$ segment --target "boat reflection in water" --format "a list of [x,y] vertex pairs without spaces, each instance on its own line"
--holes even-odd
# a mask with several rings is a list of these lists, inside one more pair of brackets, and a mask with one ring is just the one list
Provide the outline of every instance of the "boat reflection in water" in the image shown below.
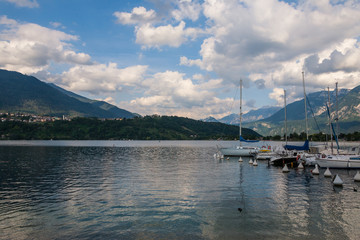
[[[218,141],[27,141],[15,141],[8,144],[25,143],[21,146],[0,146],[0,239],[200,239],[360,239],[360,211],[359,192],[353,191],[354,186],[360,190],[360,184],[352,179],[357,171],[333,169],[333,174],[338,174],[344,182],[343,188],[334,190],[331,180],[320,175],[312,176],[309,168],[300,171],[291,169],[285,175],[281,169],[260,161],[257,167],[247,163],[251,158],[243,157],[244,163],[238,162],[238,158],[231,158],[227,161],[212,158]],[[222,146],[230,146],[236,142],[222,141]]]

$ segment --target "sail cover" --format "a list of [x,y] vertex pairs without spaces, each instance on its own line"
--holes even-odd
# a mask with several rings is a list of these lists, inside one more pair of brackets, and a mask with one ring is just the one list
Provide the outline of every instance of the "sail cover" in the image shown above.
[[259,142],[259,140],[245,140],[241,135],[240,137],[240,141],[245,142],[251,143],[252,142]]
[[303,146],[290,145],[286,145],[283,147],[287,150],[299,150],[297,151],[301,150],[308,151],[309,149],[309,142],[310,141],[306,140]]
[[[334,137],[336,141],[337,147],[338,152],[339,150],[339,145],[337,136],[332,122],[331,123],[331,127],[333,134]],[[331,121],[331,119],[330,110],[328,105],[326,105],[327,109],[328,116]]]

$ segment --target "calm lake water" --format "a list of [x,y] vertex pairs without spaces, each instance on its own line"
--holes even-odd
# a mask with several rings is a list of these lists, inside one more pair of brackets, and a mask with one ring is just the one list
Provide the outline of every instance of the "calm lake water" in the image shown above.
[[360,185],[352,180],[357,171],[335,170],[345,182],[343,188],[332,188],[331,179],[324,178],[322,169],[320,176],[312,176],[309,169],[299,171],[293,170],[286,174],[282,173],[281,168],[268,166],[266,162],[260,162],[257,167],[248,164],[248,158],[242,164],[235,158],[228,160],[213,159],[217,144],[232,144],[213,141],[49,141],[11,141],[1,143],[0,150],[0,239],[360,239]]

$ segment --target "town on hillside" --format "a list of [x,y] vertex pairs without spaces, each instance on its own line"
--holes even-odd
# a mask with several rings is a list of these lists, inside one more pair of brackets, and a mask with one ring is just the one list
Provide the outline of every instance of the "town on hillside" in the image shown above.
[[20,122],[32,123],[45,122],[52,122],[57,120],[70,121],[72,119],[63,115],[63,117],[48,116],[44,116],[32,114],[22,113],[9,113],[11,112],[4,113],[0,112],[0,121],[3,122],[9,121]]
[[[65,121],[70,121],[75,117],[70,117],[63,115],[62,117],[52,116],[40,115],[24,113],[19,112],[15,113],[8,112],[2,113],[4,112],[0,112],[0,121],[3,122],[11,121],[14,122],[37,123],[44,122]],[[117,120],[119,121],[124,119],[122,118],[111,118],[111,120]],[[104,121],[108,119],[102,118],[98,118],[98,119]]]

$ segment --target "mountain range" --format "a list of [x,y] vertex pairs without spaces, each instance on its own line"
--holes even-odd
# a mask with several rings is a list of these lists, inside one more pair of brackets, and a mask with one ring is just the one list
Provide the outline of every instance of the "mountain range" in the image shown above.
[[[281,109],[281,107],[273,106],[269,106],[271,107],[265,107],[254,110],[251,110],[245,114],[243,114],[243,123],[250,122],[251,122],[264,119],[269,117]],[[219,122],[228,124],[233,125],[239,125],[239,114],[234,114],[234,113],[220,119],[216,119],[213,117],[209,117],[205,119],[202,119],[202,121],[207,122]]]
[[[336,113],[338,108],[338,129],[337,133],[345,133],[360,132],[360,85],[351,90],[344,89],[338,92],[338,99],[336,102],[336,91],[330,91],[330,108],[332,123],[336,123],[335,119],[337,118]],[[328,91],[321,91],[319,92],[312,93],[307,96],[307,105],[308,127],[309,134],[322,132],[330,134],[329,121],[326,105],[328,101]],[[244,126],[259,132],[261,134],[266,136],[283,135],[285,132],[284,122],[285,116],[284,108],[283,108],[268,118],[251,123],[244,124]],[[288,104],[287,107],[287,133],[297,133],[306,132],[304,103],[304,99]]]
[[[133,118],[139,115],[117,107],[106,102],[89,99],[66,90],[56,85],[43,82],[34,77],[11,71],[0,70],[0,112],[18,112],[41,115],[76,117],[119,118]],[[243,127],[251,129],[264,136],[284,135],[284,108],[276,107],[265,107],[259,109],[250,111],[243,115]],[[360,132],[360,85],[351,90],[345,89],[340,90],[337,97],[339,118],[339,132],[344,133]],[[307,95],[307,113],[310,133],[329,132],[326,104],[328,100],[328,91],[321,91],[313,93]],[[304,99],[287,104],[287,129],[288,134],[294,132],[298,133],[305,132],[305,124]],[[239,125],[239,114],[232,114],[221,119],[216,119],[212,117],[202,120],[205,122],[219,122],[234,125]],[[336,119],[336,94],[334,90],[330,92],[332,119]]]
[[132,118],[139,115],[109,104],[103,101],[92,100],[68,91],[59,87],[54,84],[48,84],[39,80],[35,77],[24,75],[20,73],[11,71],[0,70],[0,87],[1,91],[0,98],[0,112],[19,112],[31,114],[42,115],[75,117],[86,117],[109,118]]
[[[329,120],[326,108],[329,95],[330,97],[330,108],[332,121],[334,124],[336,117],[336,109],[338,109],[338,123],[340,133],[345,133],[360,132],[360,85],[351,90],[347,89],[342,89],[338,91],[337,102],[336,99],[336,91],[322,91],[311,93],[307,95],[307,111],[309,134],[322,132],[325,133],[329,133]],[[249,113],[243,115],[243,127],[249,128],[264,136],[284,135],[285,131],[284,123],[285,117],[285,108],[278,108],[261,108],[257,110],[248,112]],[[305,119],[304,99],[302,99],[289,104],[286,106],[287,130],[287,134],[295,132],[297,133],[306,132]],[[239,114],[232,114],[216,121],[217,121],[229,124],[239,124]],[[253,119],[256,121],[248,121],[244,119]],[[269,115],[265,117],[264,111]],[[248,114],[252,117],[247,118],[247,114]]]

